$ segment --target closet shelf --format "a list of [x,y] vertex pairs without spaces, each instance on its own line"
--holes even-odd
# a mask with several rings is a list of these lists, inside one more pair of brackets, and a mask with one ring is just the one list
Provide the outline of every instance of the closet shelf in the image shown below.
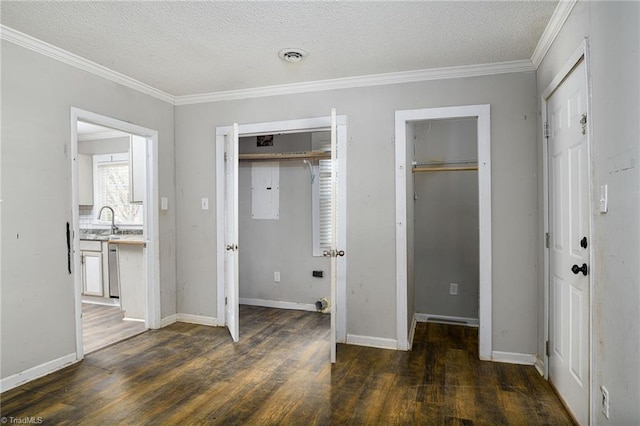
[[322,151],[301,151],[299,152],[271,153],[262,153],[240,154],[238,155],[239,161],[268,161],[287,160],[310,159],[331,159],[331,153]]
[[436,167],[430,166],[432,167],[416,167],[412,169],[413,173],[430,172],[453,171],[471,171],[478,170],[478,166],[452,166]]

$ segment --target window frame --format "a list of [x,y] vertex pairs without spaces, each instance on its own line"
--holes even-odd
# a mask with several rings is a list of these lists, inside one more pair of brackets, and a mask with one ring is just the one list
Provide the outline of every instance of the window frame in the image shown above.
[[[93,197],[94,205],[93,209],[94,215],[92,219],[92,224],[103,226],[111,224],[111,220],[100,220],[97,215],[100,210],[104,205],[100,197],[100,188],[99,169],[100,165],[112,163],[126,163],[128,168],[127,174],[129,181],[129,191],[131,191],[131,169],[130,152],[120,152],[122,153],[100,154],[93,155]],[[120,226],[144,226],[144,210],[140,222],[125,222],[114,220],[115,225]],[[132,204],[142,206],[140,203],[128,203]]]

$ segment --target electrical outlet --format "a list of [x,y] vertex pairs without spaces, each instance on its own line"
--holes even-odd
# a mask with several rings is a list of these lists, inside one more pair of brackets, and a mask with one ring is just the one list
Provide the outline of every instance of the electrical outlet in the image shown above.
[[609,410],[610,404],[609,393],[607,389],[603,386],[600,387],[602,397],[601,402],[601,410],[605,418],[609,419]]
[[280,273],[279,271],[275,271],[274,274],[274,282],[280,282]]
[[450,283],[450,287],[449,289],[450,295],[458,295],[458,284],[456,283]]

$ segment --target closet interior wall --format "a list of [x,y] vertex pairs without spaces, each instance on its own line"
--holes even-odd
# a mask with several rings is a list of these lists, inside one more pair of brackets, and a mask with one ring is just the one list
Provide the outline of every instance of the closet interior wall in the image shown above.
[[[279,219],[252,219],[252,161],[239,161],[239,289],[240,303],[250,299],[254,305],[263,302],[284,302],[312,306],[321,298],[330,296],[329,259],[321,256],[313,256],[312,217],[312,187],[309,166],[300,159],[277,161],[279,170]],[[274,135],[273,146],[257,146],[256,137],[240,138],[239,149],[241,154],[311,151],[311,133],[290,134]],[[324,275],[321,279],[312,275],[314,270],[324,271]],[[274,279],[274,271],[279,273],[279,282]],[[318,159],[311,161],[317,167]]]
[[[440,171],[412,173],[415,198],[414,207],[414,307],[417,314],[474,319],[478,320],[479,288],[478,175],[476,170]],[[438,169],[457,165],[450,163],[458,161],[470,166],[477,161],[477,118],[464,118],[460,119],[434,120],[413,123],[415,161],[419,164],[435,164]],[[457,295],[450,294],[451,283],[457,284]]]

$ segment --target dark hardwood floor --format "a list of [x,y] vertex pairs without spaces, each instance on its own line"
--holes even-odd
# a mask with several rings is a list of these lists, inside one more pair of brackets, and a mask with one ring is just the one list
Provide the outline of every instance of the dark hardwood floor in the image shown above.
[[42,417],[44,424],[66,425],[83,424],[142,424],[175,425],[226,424],[253,425],[363,424],[372,425],[405,424],[481,424],[548,425],[571,424],[571,420],[549,385],[532,367],[477,361],[477,329],[439,324],[419,323],[411,353],[339,344],[336,366],[329,363],[329,317],[319,313],[241,306],[241,342],[233,344],[226,329],[180,323],[148,332],[92,353],[82,362],[1,394],[1,415],[16,418],[35,416]]
[[96,350],[139,334],[147,330],[144,322],[132,321],[125,321],[123,313],[119,307],[115,306],[109,306],[87,303],[82,303],[83,318],[83,337],[84,353],[88,354]]

